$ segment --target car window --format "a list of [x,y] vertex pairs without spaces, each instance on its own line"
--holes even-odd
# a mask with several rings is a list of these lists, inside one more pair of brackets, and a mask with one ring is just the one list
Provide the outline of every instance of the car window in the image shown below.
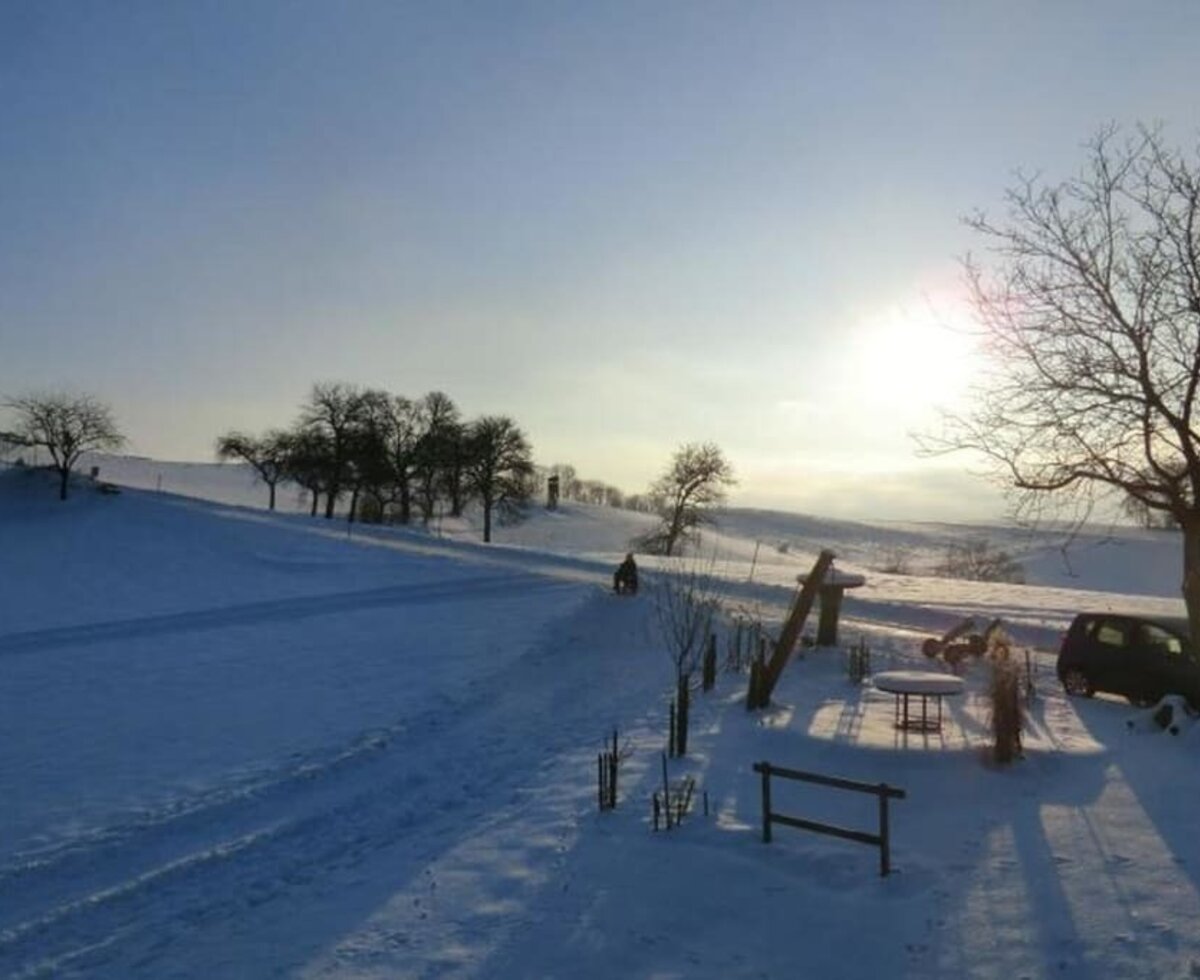
[[1150,653],[1180,656],[1183,651],[1183,646],[1181,641],[1178,637],[1159,627],[1152,624],[1142,624],[1139,629],[1139,636],[1138,645]]
[[1093,637],[1096,642],[1107,646],[1124,647],[1127,642],[1126,628],[1120,623],[1102,620],[1097,623]]

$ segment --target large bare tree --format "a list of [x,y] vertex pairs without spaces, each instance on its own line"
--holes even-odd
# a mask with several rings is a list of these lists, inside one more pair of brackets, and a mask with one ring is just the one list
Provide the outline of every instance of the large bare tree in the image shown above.
[[31,394],[7,400],[4,404],[16,414],[16,428],[13,433],[24,445],[45,447],[49,453],[59,477],[59,500],[67,500],[70,474],[85,452],[118,449],[124,442],[109,407],[90,395],[57,394]]
[[223,461],[234,459],[243,461],[253,469],[256,475],[269,488],[269,510],[274,511],[276,507],[276,486],[287,477],[293,449],[292,434],[278,430],[272,430],[260,437],[237,431],[227,432],[218,438],[215,449],[218,460]]
[[967,259],[968,279],[990,366],[965,413],[948,416],[942,434],[922,441],[925,451],[971,450],[985,457],[1011,489],[1018,513],[1063,505],[1081,521],[1105,495],[1118,505],[1131,499],[1148,512],[1170,515],[1183,533],[1183,592],[1194,637],[1200,638],[1200,433],[1196,399],[1200,390],[1200,151],[1185,152],[1166,145],[1161,131],[1143,128],[1129,136],[1109,127],[1087,144],[1086,162],[1078,175],[1058,183],[1021,175],[1007,194],[1007,213],[997,220],[979,212],[967,222],[986,242],[986,260]]
[[719,447],[712,443],[682,445],[675,453],[668,468],[652,487],[650,493],[660,504],[661,526],[641,543],[668,556],[672,555],[682,539],[693,532],[702,524],[712,522],[712,510],[724,502],[726,488],[736,482],[732,469]]
[[531,448],[526,437],[513,420],[502,416],[487,416],[472,422],[468,429],[468,463],[466,468],[467,484],[481,501],[484,520],[484,542],[490,542],[494,512],[515,509],[528,502],[532,492],[531,477],[534,471]]

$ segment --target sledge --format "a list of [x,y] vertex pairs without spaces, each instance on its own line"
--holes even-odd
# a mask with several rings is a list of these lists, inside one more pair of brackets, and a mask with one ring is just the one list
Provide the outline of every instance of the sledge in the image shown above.
[[968,656],[978,658],[987,653],[1004,634],[1002,620],[998,618],[991,620],[982,631],[978,630],[976,620],[968,615],[939,638],[927,638],[922,645],[922,652],[931,659],[941,658],[952,667],[958,669]]
[[927,638],[922,645],[922,651],[927,658],[934,659],[945,655],[955,642],[975,628],[976,623],[973,617],[968,616],[938,638]]

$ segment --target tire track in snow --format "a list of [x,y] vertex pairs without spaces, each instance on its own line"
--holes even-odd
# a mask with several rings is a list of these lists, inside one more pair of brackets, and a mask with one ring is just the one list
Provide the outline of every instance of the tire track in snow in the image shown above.
[[114,621],[0,635],[0,656],[71,646],[82,646],[117,640],[220,629],[237,626],[322,617],[377,608],[494,597],[531,591],[568,588],[571,584],[535,575],[512,573],[442,581],[420,585],[407,584],[343,593],[323,594]]

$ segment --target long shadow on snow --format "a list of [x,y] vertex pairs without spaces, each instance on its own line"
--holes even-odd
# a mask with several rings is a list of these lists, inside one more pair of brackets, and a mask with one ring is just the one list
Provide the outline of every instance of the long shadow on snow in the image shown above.
[[[756,758],[744,757],[746,738],[717,739],[701,778],[717,791],[717,807],[733,825],[760,826],[760,778],[750,768],[760,757],[779,765],[868,782],[902,786],[909,795],[891,806],[893,879],[878,879],[878,853],[873,849],[780,827],[761,856],[773,868],[794,867],[792,895],[777,894],[773,901],[799,910],[843,879],[826,884],[830,856],[856,871],[850,878],[878,882],[878,912],[884,914],[892,901],[899,915],[914,891],[934,891],[946,928],[937,934],[921,928],[895,949],[897,972],[911,977],[970,976],[988,968],[970,960],[971,947],[985,938],[955,930],[967,926],[959,918],[981,876],[989,875],[989,837],[997,831],[1012,834],[1017,865],[1009,873],[1027,878],[1030,909],[1016,911],[1034,934],[1029,940],[1045,963],[1063,959],[1063,949],[1082,949],[1067,896],[1056,878],[1054,856],[1040,819],[1045,804],[1083,808],[1099,799],[1111,759],[1105,752],[1088,756],[1040,755],[1004,772],[986,767],[975,750],[946,741],[946,752],[936,747],[940,736],[898,735],[892,748],[856,745],[863,712],[892,712],[891,701],[862,688],[860,696],[849,695],[830,739],[806,734],[825,702],[815,694],[758,714],[743,714],[740,695],[727,695],[725,724],[755,726]],[[839,791],[781,783],[774,787],[773,810],[842,823],[841,811],[860,814],[849,823],[863,830],[874,830],[874,799],[864,796],[862,804],[837,798]],[[1012,786],[1000,809],[983,815],[972,814],[959,825],[938,815],[962,811],[965,801],[995,802],[997,782]],[[947,707],[948,715],[962,726],[971,722],[958,707]],[[756,828],[745,838],[742,846],[755,846]],[[742,679],[729,679],[744,690]]]
[[1139,805],[1154,827],[1173,865],[1183,870],[1191,880],[1193,889],[1200,897],[1200,837],[1196,832],[1196,800],[1200,798],[1200,769],[1196,764],[1195,753],[1200,744],[1200,729],[1192,728],[1177,736],[1153,727],[1147,731],[1137,731],[1126,725],[1143,714],[1143,710],[1098,699],[1094,701],[1074,701],[1077,714],[1096,739],[1112,745],[1112,760]]

